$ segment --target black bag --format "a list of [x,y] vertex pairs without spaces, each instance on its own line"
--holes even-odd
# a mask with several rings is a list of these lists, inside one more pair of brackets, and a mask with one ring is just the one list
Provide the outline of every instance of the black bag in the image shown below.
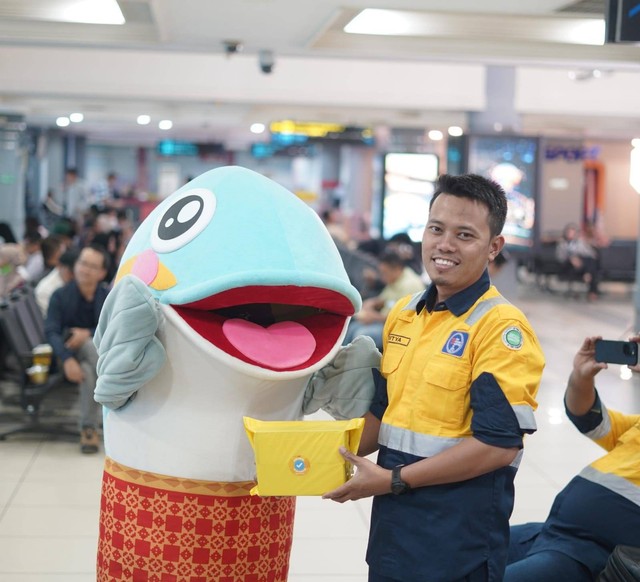
[[615,547],[598,579],[598,582],[636,582],[640,581],[640,548],[637,547],[625,546],[620,545]]

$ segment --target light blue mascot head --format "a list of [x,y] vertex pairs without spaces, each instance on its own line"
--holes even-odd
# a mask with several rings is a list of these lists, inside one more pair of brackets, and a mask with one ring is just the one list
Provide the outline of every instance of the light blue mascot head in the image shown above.
[[162,202],[142,223],[126,248],[116,280],[129,273],[140,278],[159,302],[174,309],[193,330],[231,358],[252,366],[275,372],[309,371],[327,359],[340,343],[349,318],[360,308],[361,300],[357,291],[350,283],[335,244],[316,213],[293,194],[273,181],[248,169],[233,166],[211,170],[194,179]]

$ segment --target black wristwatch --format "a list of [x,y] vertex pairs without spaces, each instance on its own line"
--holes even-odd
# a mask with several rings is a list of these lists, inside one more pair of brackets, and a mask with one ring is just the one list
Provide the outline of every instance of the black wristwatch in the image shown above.
[[394,495],[401,495],[407,493],[411,489],[410,485],[401,478],[401,470],[404,465],[400,465],[392,468],[391,485],[391,493]]

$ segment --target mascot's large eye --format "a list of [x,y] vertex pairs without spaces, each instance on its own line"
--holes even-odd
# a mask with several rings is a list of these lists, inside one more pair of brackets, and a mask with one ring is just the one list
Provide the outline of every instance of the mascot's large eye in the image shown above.
[[209,223],[215,212],[216,204],[215,195],[209,190],[202,188],[196,188],[185,191],[171,200],[171,205],[167,208],[156,222],[154,226],[151,238],[151,246],[155,252],[164,253],[175,251],[193,240]]

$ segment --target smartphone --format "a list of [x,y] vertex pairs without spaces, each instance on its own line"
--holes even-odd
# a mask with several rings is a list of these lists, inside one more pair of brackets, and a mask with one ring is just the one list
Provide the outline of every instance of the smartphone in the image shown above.
[[637,342],[625,341],[596,340],[595,345],[595,361],[632,366],[638,364],[638,346]]

